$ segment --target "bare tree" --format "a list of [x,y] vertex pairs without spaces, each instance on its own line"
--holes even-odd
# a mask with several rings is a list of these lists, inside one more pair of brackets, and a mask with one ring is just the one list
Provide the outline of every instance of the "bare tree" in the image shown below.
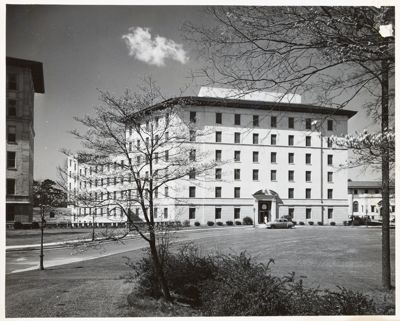
[[[189,120],[185,118],[184,106],[188,101],[170,100],[164,101],[159,89],[151,80],[137,92],[126,92],[121,98],[101,91],[101,105],[95,108],[94,115],[75,119],[87,129],[82,132],[75,130],[71,133],[81,141],[85,150],[76,154],[76,159],[81,166],[88,169],[78,180],[83,184],[83,188],[71,188],[69,193],[76,204],[88,205],[98,211],[118,211],[128,223],[128,229],[119,237],[124,237],[131,231],[135,231],[148,242],[161,291],[166,300],[172,300],[165,278],[156,243],[161,241],[157,220],[160,221],[160,213],[156,213],[157,204],[169,204],[174,197],[172,188],[174,180],[185,179],[189,175],[205,173],[216,165],[214,161],[210,161],[208,155],[196,149],[194,140],[204,134],[205,130],[198,128]],[[138,222],[133,214],[137,208],[143,222]]]
[[204,69],[194,74],[210,83],[239,89],[243,92],[272,89],[282,93],[298,93],[308,98],[310,102],[342,109],[358,97],[367,97],[368,102],[363,106],[381,121],[381,134],[383,138],[381,148],[382,188],[383,205],[382,210],[382,279],[384,288],[391,288],[390,273],[389,213],[389,177],[390,157],[386,139],[389,128],[389,113],[393,105],[394,92],[389,84],[389,79],[394,79],[394,37],[383,37],[380,32],[380,26],[389,23],[394,24],[394,7],[208,7],[207,12],[211,20],[206,26],[197,26],[187,22],[184,28],[187,39],[198,45],[198,52],[209,63]]

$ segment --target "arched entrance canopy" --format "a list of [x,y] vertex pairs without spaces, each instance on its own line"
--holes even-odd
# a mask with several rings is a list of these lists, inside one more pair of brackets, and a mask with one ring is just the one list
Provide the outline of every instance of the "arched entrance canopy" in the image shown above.
[[257,219],[255,218],[259,225],[266,221],[270,221],[276,218],[279,218],[279,214],[278,205],[283,203],[279,196],[279,194],[274,191],[270,189],[262,189],[253,194],[254,199],[254,210],[257,214]]

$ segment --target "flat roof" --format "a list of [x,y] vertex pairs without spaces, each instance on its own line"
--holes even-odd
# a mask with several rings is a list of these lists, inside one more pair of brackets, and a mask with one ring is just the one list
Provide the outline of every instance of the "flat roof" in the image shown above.
[[[382,182],[380,181],[348,181],[348,187],[351,188],[381,188],[382,186]],[[394,182],[390,182],[389,185],[391,188],[396,186]]]
[[326,107],[311,105],[290,103],[272,102],[248,100],[209,97],[187,96],[186,97],[172,98],[155,105],[149,107],[150,111],[152,109],[164,108],[176,105],[208,106],[214,106],[232,108],[245,108],[263,110],[299,112],[324,114],[333,115],[341,115],[348,116],[349,119],[356,114],[356,111],[336,108]]
[[6,57],[6,66],[14,66],[26,68],[30,68],[31,70],[33,83],[34,85],[34,91],[37,93],[43,93],[45,92],[44,87],[43,64],[41,62],[22,59],[17,58],[13,57]]

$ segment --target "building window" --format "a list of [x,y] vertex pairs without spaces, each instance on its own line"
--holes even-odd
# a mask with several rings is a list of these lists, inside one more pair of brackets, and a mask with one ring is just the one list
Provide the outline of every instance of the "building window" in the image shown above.
[[270,174],[271,178],[271,181],[276,181],[277,175],[277,171],[275,170],[271,170]]
[[288,153],[288,163],[290,164],[294,164],[294,153]]
[[7,179],[7,189],[6,191],[7,195],[14,195],[15,193],[15,179]]
[[393,206],[390,206],[391,212],[393,212],[394,214],[395,210],[395,205],[391,205]]
[[371,205],[371,212],[374,213],[375,211],[375,205]]
[[289,170],[288,173],[288,178],[289,182],[293,182],[294,180],[294,172],[293,170]]
[[240,133],[235,132],[234,135],[234,143],[239,144],[240,142]]
[[327,197],[328,199],[332,199],[333,197],[333,189],[328,189],[327,192]]
[[195,219],[195,216],[196,208],[189,208],[189,219]]
[[306,219],[311,219],[311,208],[306,208]]
[[311,199],[311,189],[310,188],[306,188],[305,197],[307,199]]
[[221,159],[222,151],[220,150],[216,150],[215,153],[215,160],[217,161],[221,161]]
[[354,195],[357,195],[358,193],[358,189],[354,189],[353,192]]
[[215,187],[215,198],[221,198],[222,188],[220,187]]
[[217,142],[221,142],[222,140],[222,132],[220,131],[216,131],[216,136],[215,141]]
[[259,134],[254,133],[253,136],[253,144],[259,144]]
[[234,151],[234,161],[236,162],[240,162],[240,151]]
[[332,139],[329,137],[327,139],[327,145],[330,149],[332,147],[333,143]]
[[276,163],[277,161],[277,153],[275,152],[271,152],[271,163]]
[[327,161],[328,165],[333,165],[333,155],[327,155]]
[[276,145],[276,137],[277,139],[276,134],[272,134],[271,137],[271,145]]
[[294,197],[294,188],[289,188],[288,191],[288,197],[289,199],[293,199]]
[[7,141],[10,143],[15,143],[16,141],[16,126],[8,126],[7,129]]
[[7,152],[7,167],[10,168],[16,168],[16,152]]
[[328,182],[333,182],[333,172],[328,172],[327,174],[327,178]]
[[241,123],[241,115],[239,114],[235,114],[234,117],[234,124],[236,125],[240,125]]
[[197,150],[194,149],[190,150],[189,156],[189,160],[192,161],[196,161],[196,151]]
[[277,117],[275,116],[271,116],[271,128],[276,128],[277,126]]
[[258,127],[259,125],[259,116],[257,115],[253,115],[253,125],[254,127]]
[[222,209],[220,208],[215,208],[215,219],[221,219],[221,215]]
[[353,212],[357,213],[359,210],[359,206],[358,201],[354,201],[352,205],[353,205],[352,208],[352,212]]
[[165,197],[169,197],[169,189],[170,188],[166,187],[164,189],[164,195]]
[[311,164],[311,154],[305,154],[305,163],[307,164]]
[[236,180],[240,180],[240,169],[234,169],[234,179]]
[[7,102],[7,115],[10,117],[15,117],[16,115],[16,103],[17,103],[15,99],[9,99]]
[[218,124],[222,124],[222,113],[216,113],[216,123]]
[[288,208],[288,215],[292,218],[294,218],[294,208]]
[[240,208],[234,208],[234,219],[240,219]]
[[380,194],[380,190],[379,189],[375,189],[375,194]]
[[164,219],[167,219],[168,217],[168,208],[164,208]]
[[240,187],[234,187],[234,198],[240,198]]
[[311,136],[306,136],[306,145],[307,147],[311,146]]
[[191,111],[190,114],[190,122],[192,123],[196,123],[196,112]]
[[196,173],[195,169],[193,167],[191,170],[190,168],[189,175],[189,179],[195,179]]
[[259,152],[257,151],[253,151],[253,163],[258,163],[259,161]]
[[305,178],[306,182],[311,182],[311,171],[306,171],[305,174]]
[[259,170],[257,169],[253,169],[253,181],[258,181],[259,179]]
[[190,133],[189,138],[190,142],[195,142],[196,140],[196,131],[194,130],[190,130]]
[[328,219],[333,219],[333,208],[328,208]]
[[328,131],[332,131],[333,129],[333,120],[328,120],[327,123],[327,129]]
[[12,73],[8,73],[10,74],[7,74],[7,88],[10,90],[16,90],[18,89],[17,82],[17,74]]
[[293,129],[294,127],[294,119],[293,117],[289,117],[288,120],[288,128]]
[[368,194],[369,190],[367,189],[365,189],[364,192],[366,194]]
[[189,197],[192,198],[196,197],[196,187],[194,186],[190,186],[189,189]]
[[222,176],[222,169],[220,168],[216,168],[215,171],[215,179],[217,180],[221,180]]
[[310,130],[311,130],[311,119],[309,118],[307,118],[305,124],[305,129]]
[[289,135],[288,138],[288,144],[289,146],[293,146],[294,144],[294,136],[293,135]]

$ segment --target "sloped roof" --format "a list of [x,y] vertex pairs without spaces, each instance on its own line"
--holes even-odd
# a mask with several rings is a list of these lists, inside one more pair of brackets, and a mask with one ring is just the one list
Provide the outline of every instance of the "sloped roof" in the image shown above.
[[[382,184],[381,181],[349,181],[348,183],[348,187],[351,188],[381,188]],[[395,187],[395,183],[394,182],[390,182],[389,186],[391,187]]]

